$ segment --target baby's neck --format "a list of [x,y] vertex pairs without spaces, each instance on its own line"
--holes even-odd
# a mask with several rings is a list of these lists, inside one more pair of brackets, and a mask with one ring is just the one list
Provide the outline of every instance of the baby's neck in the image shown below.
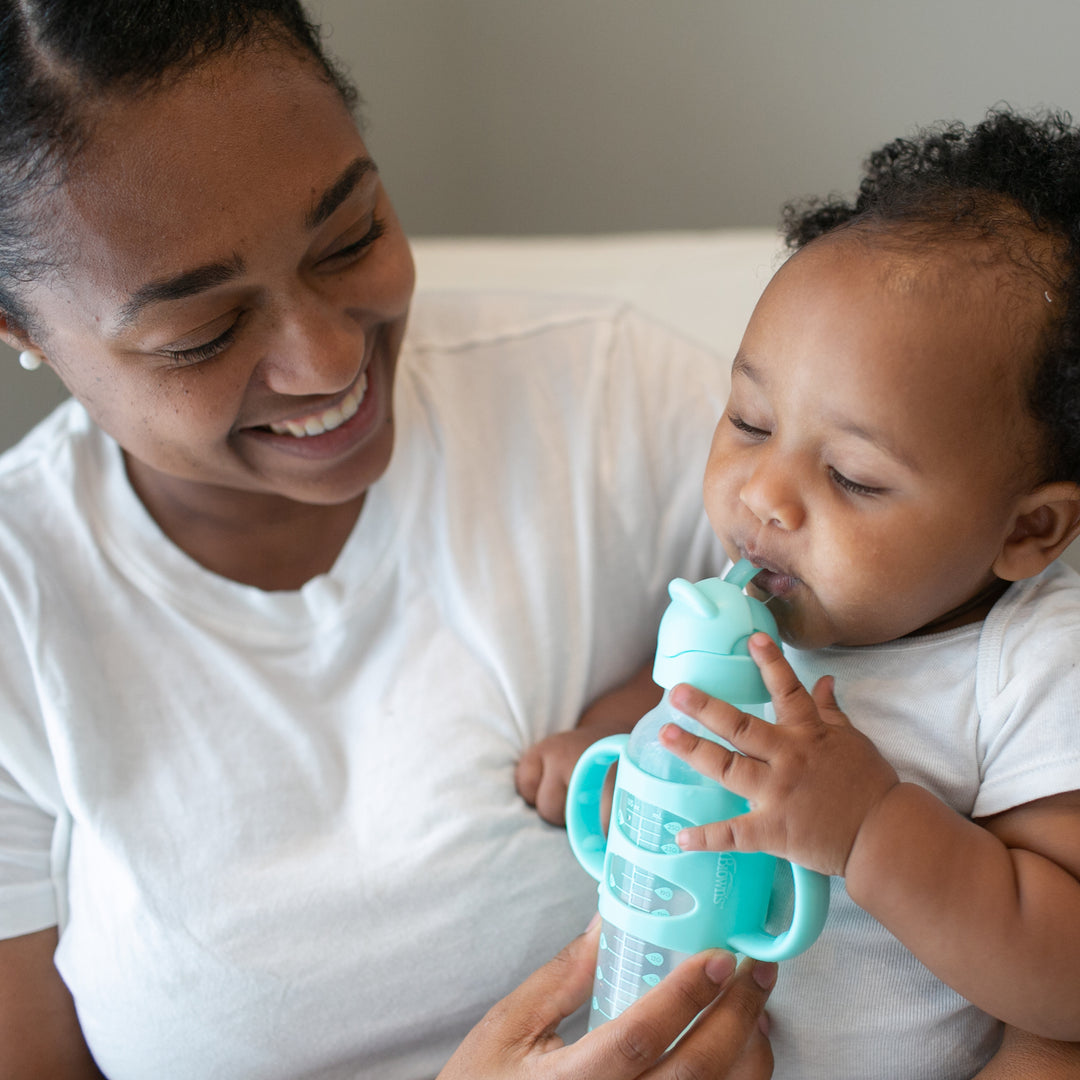
[[996,578],[966,601],[907,634],[903,637],[921,636],[936,633],[983,621],[994,605],[1009,587],[1011,582]]

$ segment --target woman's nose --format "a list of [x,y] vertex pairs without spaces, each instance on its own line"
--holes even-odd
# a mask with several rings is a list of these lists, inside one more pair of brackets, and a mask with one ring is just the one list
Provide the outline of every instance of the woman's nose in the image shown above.
[[346,313],[312,297],[306,297],[282,314],[270,348],[260,363],[260,374],[265,385],[275,393],[293,396],[333,394],[351,386],[364,364],[366,335],[364,327]]
[[786,531],[798,530],[805,518],[805,509],[798,490],[797,482],[790,463],[780,462],[771,457],[760,462],[740,489],[739,496],[742,502],[762,524],[774,525]]

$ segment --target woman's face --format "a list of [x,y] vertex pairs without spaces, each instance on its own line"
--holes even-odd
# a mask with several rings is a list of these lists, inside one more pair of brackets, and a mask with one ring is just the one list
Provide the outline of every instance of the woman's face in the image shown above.
[[38,344],[73,395],[127,452],[130,471],[144,498],[155,493],[190,505],[212,490],[242,491],[320,505],[339,505],[359,498],[387,467],[393,442],[391,388],[415,277],[408,245],[353,119],[335,89],[322,80],[313,62],[280,47],[215,58],[181,80],[139,99],[120,99],[97,106],[91,140],[64,186],[41,200],[41,214],[58,255],[58,271],[33,285],[27,300],[45,330]]

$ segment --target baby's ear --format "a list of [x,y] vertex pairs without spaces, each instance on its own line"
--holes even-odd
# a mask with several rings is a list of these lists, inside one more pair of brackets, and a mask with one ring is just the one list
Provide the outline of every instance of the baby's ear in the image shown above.
[[1059,556],[1080,533],[1080,484],[1068,482],[1055,482],[1038,487],[1019,501],[1011,532],[991,569],[1001,580],[1016,581],[1035,576]]

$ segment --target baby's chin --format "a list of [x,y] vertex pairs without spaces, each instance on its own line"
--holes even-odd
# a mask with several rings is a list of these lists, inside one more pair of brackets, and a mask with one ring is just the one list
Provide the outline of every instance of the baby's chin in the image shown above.
[[806,651],[835,647],[845,647],[879,643],[882,639],[871,640],[861,633],[845,632],[846,628],[833,622],[826,613],[820,611],[808,612],[801,605],[792,606],[775,599],[767,604],[776,621],[779,634],[785,645],[795,649]]
[[833,643],[823,627],[808,619],[800,609],[756,589],[759,593],[762,600],[767,603],[768,609],[775,619],[780,638],[785,645],[802,650],[821,648]]

